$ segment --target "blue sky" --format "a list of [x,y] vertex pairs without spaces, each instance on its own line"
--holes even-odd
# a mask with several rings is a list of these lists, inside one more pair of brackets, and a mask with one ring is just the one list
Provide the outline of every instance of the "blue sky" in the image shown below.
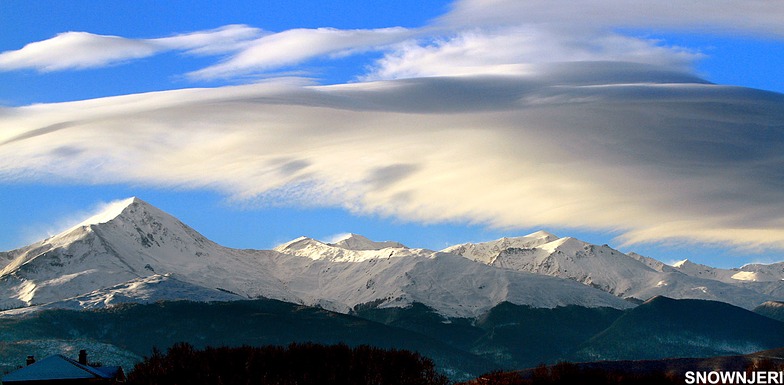
[[439,249],[455,243],[521,235],[541,229],[670,261],[685,258],[724,268],[754,261],[779,262],[784,242],[781,163],[784,69],[784,7],[766,2],[662,2],[657,5],[632,5],[612,0],[590,2],[430,1],[313,2],[305,0],[256,2],[66,2],[10,1],[0,5],[0,110],[0,250],[12,249],[63,229],[108,201],[135,195],[171,213],[222,245],[245,248],[268,248],[301,235],[324,239],[350,231],[379,240],[398,240],[410,246]]

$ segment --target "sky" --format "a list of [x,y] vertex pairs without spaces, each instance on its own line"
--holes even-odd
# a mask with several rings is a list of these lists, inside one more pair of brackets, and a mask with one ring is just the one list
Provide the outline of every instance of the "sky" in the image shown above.
[[216,242],[230,247],[266,249],[303,235],[327,241],[349,232],[431,249],[530,233],[540,229],[672,262],[683,258],[718,267],[784,260],[784,24],[784,3],[765,1],[521,1],[511,0],[405,1],[223,1],[50,2],[33,0],[0,2],[0,236],[0,250],[10,250],[60,232],[113,201],[134,195],[172,214]]

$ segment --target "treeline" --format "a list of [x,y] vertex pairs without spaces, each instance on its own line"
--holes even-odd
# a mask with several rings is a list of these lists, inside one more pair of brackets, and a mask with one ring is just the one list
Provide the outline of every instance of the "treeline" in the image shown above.
[[603,385],[654,385],[683,384],[683,378],[676,378],[672,375],[661,373],[635,374],[616,372],[593,368],[584,368],[571,363],[559,363],[552,366],[540,366],[530,371],[520,372],[494,372],[483,375],[473,380],[457,385],[575,385],[580,384]]
[[447,378],[436,371],[432,360],[414,352],[404,350],[384,349],[367,346],[350,347],[344,344],[326,345],[310,343],[260,347],[210,347],[200,350],[187,343],[179,343],[168,349],[166,354],[155,348],[151,355],[136,365],[128,375],[127,382],[132,385],[208,384],[213,385],[251,384],[298,385],[354,385],[381,385],[390,384],[403,385],[445,385],[449,383]]
[[[551,366],[542,365],[530,370],[506,372],[499,371],[488,373],[473,380],[455,385],[571,385],[580,384],[603,385],[681,385],[686,383],[686,369],[668,370],[633,371],[616,368],[591,366],[591,364],[584,365],[562,362]],[[744,371],[749,373],[753,371],[771,371],[775,372],[784,371],[784,364],[779,364],[767,359],[749,362]]]

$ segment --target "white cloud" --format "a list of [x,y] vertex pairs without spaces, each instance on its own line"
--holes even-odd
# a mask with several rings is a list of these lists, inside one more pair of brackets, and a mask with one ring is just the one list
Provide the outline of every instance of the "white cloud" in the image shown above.
[[85,32],[65,32],[47,40],[31,43],[18,50],[0,53],[0,71],[5,70],[34,69],[44,72],[101,67],[146,57],[170,50],[180,50],[195,54],[218,54],[228,52],[242,48],[243,41],[257,37],[261,31],[257,29],[240,25],[232,25],[208,31],[204,31],[158,39],[130,39],[117,36],[98,35]]
[[188,74],[193,78],[202,79],[229,78],[276,69],[280,67],[296,64],[315,57],[348,55],[353,53],[376,49],[394,43],[411,36],[412,32],[404,28],[388,28],[369,30],[342,30],[330,28],[320,28],[316,29],[294,29],[261,37],[249,44],[242,50],[221,63]]
[[353,234],[345,232],[343,233],[339,233],[326,236],[322,238],[322,242],[330,244],[333,244],[346,239],[348,238]]
[[115,36],[109,36],[97,35],[84,32],[66,32],[47,40],[31,43],[16,51],[7,51],[0,54],[0,69],[7,70],[34,68],[44,72],[68,69],[79,69],[104,66],[113,63],[150,56],[158,52],[160,48],[148,42],[128,39]]
[[116,36],[97,35],[85,32],[65,32],[47,40],[31,43],[18,50],[0,53],[0,71],[34,69],[44,72],[103,67],[146,57],[169,51],[181,51],[190,55],[213,56],[226,56],[223,61],[188,74],[193,80],[208,79],[228,79],[262,73],[297,64],[316,57],[340,57],[370,50],[378,50],[411,37],[416,32],[403,28],[386,28],[367,30],[341,30],[332,28],[294,29],[276,33],[266,33],[259,29],[243,25],[228,25],[214,30],[202,31],[161,38],[147,39],[132,39]]
[[622,31],[651,29],[726,34],[752,34],[784,38],[784,3],[764,0],[734,1],[729,0],[632,2],[621,0],[583,0],[573,1],[461,0],[455,2],[449,12],[429,25],[417,29],[391,28],[342,30],[331,28],[294,29],[273,33],[243,25],[231,25],[212,30],[152,39],[135,39],[78,32],[66,32],[47,40],[31,43],[19,50],[0,53],[0,70],[35,69],[42,71],[95,68],[150,56],[167,51],[182,51],[189,54],[220,56],[219,62],[186,74],[193,80],[231,79],[286,70],[292,73],[301,73],[299,68],[289,68],[316,58],[331,58],[371,51],[384,51],[385,57],[372,66],[369,73],[357,77],[363,80],[424,76],[526,73],[528,64],[568,61],[627,61],[684,68],[700,57],[699,53],[656,41],[631,36]]
[[700,52],[676,46],[668,46],[666,42],[631,36],[627,30],[648,31],[687,31],[725,35],[754,34],[777,38],[784,38],[784,3],[765,1],[680,1],[632,2],[620,0],[574,1],[461,0],[455,2],[449,12],[424,29],[418,40],[410,40],[393,47],[360,80],[393,79],[426,76],[493,74],[527,74],[530,64],[587,61],[619,61],[659,65],[683,70],[690,68],[693,62],[705,56]]
[[575,227],[618,231],[629,242],[681,239],[751,246],[784,248],[784,168],[783,95],[707,84],[685,73],[637,64],[586,62],[532,65],[527,75],[413,79],[323,87],[279,82],[227,88],[185,90],[0,110],[0,176],[5,180],[62,180],[85,183],[120,183],[217,189],[237,198],[288,205],[334,205],[365,214],[372,213],[425,222],[460,221],[504,227]]
[[22,234],[22,242],[17,246],[20,247],[32,244],[72,229],[86,222],[86,218],[93,219],[106,212],[106,210],[124,201],[122,200],[117,200],[108,202],[99,202],[93,205],[91,209],[84,211],[82,210],[73,212],[53,218],[49,218],[46,222],[26,226],[21,230]]
[[244,49],[252,40],[257,38],[261,35],[266,34],[262,30],[244,25],[228,25],[216,29],[183,34],[165,38],[151,39],[149,41],[172,50],[183,50],[190,54],[209,55],[214,55],[235,52]]
[[458,0],[452,6],[451,11],[439,20],[442,24],[455,27],[479,26],[518,25],[532,24],[556,26],[560,29],[585,29],[650,28],[723,34],[727,35],[754,34],[784,38],[784,26],[781,22],[784,17],[784,3],[776,1],[758,0],[737,1],[733,0],[705,0],[685,1],[673,0],[651,1],[603,0]]
[[699,54],[676,48],[660,47],[657,42],[628,37],[613,33],[591,33],[569,34],[534,26],[518,26],[503,28],[466,30],[451,36],[424,43],[412,40],[397,46],[376,63],[375,68],[362,79],[369,80],[407,78],[425,76],[442,76],[482,74],[527,74],[531,64],[583,61],[621,61],[653,64],[676,68],[688,68],[694,60],[700,58]]

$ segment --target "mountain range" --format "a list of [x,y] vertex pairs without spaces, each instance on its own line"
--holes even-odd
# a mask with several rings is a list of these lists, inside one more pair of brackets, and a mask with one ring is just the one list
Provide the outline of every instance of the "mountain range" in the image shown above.
[[[302,236],[270,250],[241,250],[219,246],[170,215],[135,197],[112,204],[103,212],[55,236],[0,255],[0,316],[5,340],[18,342],[0,346],[0,356],[43,346],[61,346],[68,335],[88,339],[91,344],[130,360],[143,355],[151,343],[168,344],[174,336],[198,338],[202,343],[278,343],[311,337],[322,342],[352,341],[423,350],[426,338],[429,351],[449,373],[475,374],[492,367],[519,368],[562,359],[647,359],[745,353],[784,346],[781,304],[784,297],[784,262],[767,265],[753,264],[734,269],[719,269],[682,261],[671,266],[651,258],[540,231],[526,236],[455,245],[439,251],[408,247],[396,241],[377,242],[353,233],[331,244]],[[235,314],[236,319],[260,319],[252,331],[220,326],[211,311]],[[153,325],[150,340],[141,345],[107,329],[132,329],[145,321]],[[213,330],[212,334],[155,320],[163,313],[177,319],[177,311],[195,317],[191,322]],[[104,319],[103,334],[86,329],[84,319]],[[308,332],[298,337],[291,327],[273,327],[275,319]],[[320,330],[322,323],[333,325],[330,333]],[[377,335],[396,336],[396,343]],[[45,324],[56,314],[61,321]],[[162,305],[184,300],[190,304]]]
[[34,307],[93,308],[124,302],[146,302],[164,299],[219,300],[269,298],[347,313],[358,307],[404,307],[419,302],[446,316],[478,316],[502,302],[546,308],[571,305],[625,309],[656,296],[718,300],[751,310],[765,302],[784,299],[784,262],[771,265],[749,265],[733,270],[715,269],[686,261],[670,266],[643,256],[622,253],[605,245],[597,246],[569,237],[559,238],[545,231],[483,243],[467,243],[436,251],[407,247],[397,242],[375,242],[354,233],[332,245],[304,236],[270,250],[237,250],[218,245],[170,215],[137,198],[129,198],[61,234],[25,247],[0,254],[0,307],[5,309]]

